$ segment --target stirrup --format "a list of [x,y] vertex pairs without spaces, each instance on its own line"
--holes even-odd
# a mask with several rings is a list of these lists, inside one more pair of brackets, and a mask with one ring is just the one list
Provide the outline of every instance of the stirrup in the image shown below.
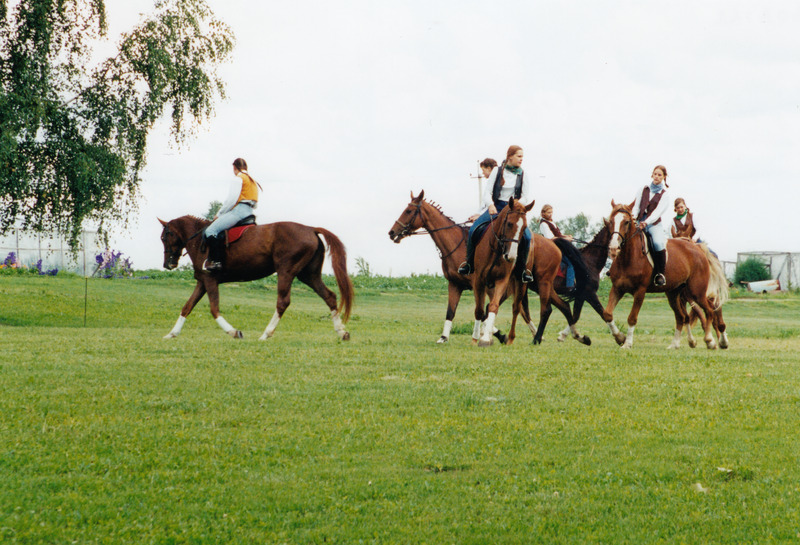
[[217,271],[222,270],[223,267],[221,262],[206,259],[202,268],[207,271]]
[[533,277],[531,272],[527,269],[525,269],[521,274],[521,281],[524,283],[531,283],[534,281],[534,277]]
[[658,287],[662,287],[666,284],[666,280],[664,275],[661,273],[657,273],[654,277],[653,281],[654,285]]
[[464,275],[469,275],[473,272],[472,268],[467,262],[463,262],[460,266],[458,270],[458,273]]

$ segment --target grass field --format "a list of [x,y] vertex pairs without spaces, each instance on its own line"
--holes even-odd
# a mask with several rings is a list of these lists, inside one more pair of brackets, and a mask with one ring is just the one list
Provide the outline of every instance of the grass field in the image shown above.
[[[631,352],[619,350],[599,317],[588,309],[579,327],[594,339],[591,347],[554,341],[564,319],[554,313],[543,346],[531,346],[528,329],[518,330],[518,344],[478,349],[470,344],[471,295],[462,300],[450,344],[437,346],[447,297],[443,281],[432,277],[359,284],[349,343],[338,341],[323,301],[300,285],[273,339],[257,342],[274,310],[274,283],[221,287],[222,314],[246,335],[240,342],[227,337],[210,317],[205,299],[191,315],[179,339],[164,341],[194,283],[180,276],[140,281],[5,275],[0,284],[0,543],[800,543],[800,296],[735,297],[725,308],[731,340],[730,350],[665,350],[672,337],[672,315],[664,298],[647,298]],[[615,315],[622,330],[631,299],[627,296]],[[497,322],[504,331],[510,323],[506,304]]]

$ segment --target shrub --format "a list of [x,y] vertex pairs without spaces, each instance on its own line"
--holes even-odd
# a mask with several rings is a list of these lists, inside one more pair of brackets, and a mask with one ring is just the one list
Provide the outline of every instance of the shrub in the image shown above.
[[750,282],[770,279],[770,274],[765,264],[755,257],[751,257],[737,265],[734,276],[734,284],[737,286],[741,286],[741,282]]
[[96,256],[96,260],[98,267],[94,274],[104,278],[110,278],[131,277],[133,274],[133,269],[131,261],[127,258],[122,257],[122,252],[115,252],[112,250],[106,250],[105,252]]

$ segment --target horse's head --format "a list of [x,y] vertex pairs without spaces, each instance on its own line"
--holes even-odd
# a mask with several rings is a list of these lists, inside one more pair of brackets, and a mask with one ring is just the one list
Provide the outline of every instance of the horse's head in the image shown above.
[[611,238],[608,249],[608,256],[613,259],[615,258],[624,244],[632,234],[636,227],[632,212],[633,204],[629,205],[618,204],[612,199],[611,203],[612,207],[612,211],[608,219],[604,219],[604,223],[611,233]]
[[502,210],[495,221],[495,235],[502,246],[504,259],[508,262],[514,262],[517,258],[519,242],[527,225],[527,213],[533,208],[535,201],[526,206],[512,197],[509,201],[508,206]]
[[170,222],[165,222],[159,218],[159,221],[163,227],[161,238],[162,243],[164,247],[164,262],[163,267],[168,270],[174,269],[178,266],[178,262],[181,256],[185,243],[175,230],[170,228]]
[[404,238],[410,235],[417,230],[423,227],[423,221],[421,217],[420,210],[424,196],[424,190],[422,190],[418,196],[414,197],[411,191],[411,200],[405,209],[394,223],[388,234],[390,238],[393,242],[398,243]]

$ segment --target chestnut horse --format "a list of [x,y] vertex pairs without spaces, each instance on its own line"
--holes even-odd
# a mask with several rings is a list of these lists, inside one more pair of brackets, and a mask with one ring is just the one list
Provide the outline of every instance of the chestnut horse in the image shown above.
[[[534,282],[530,284],[524,284],[516,278],[512,279],[512,285],[511,289],[514,295],[512,317],[512,324],[508,335],[509,343],[513,343],[517,317],[521,311],[524,320],[534,335],[533,344],[540,344],[552,309],[551,305],[555,305],[564,315],[568,323],[567,331],[574,338],[583,344],[590,345],[592,339],[579,333],[575,326],[576,321],[567,303],[556,293],[555,285],[562,257],[561,251],[555,242],[538,234],[533,234],[527,266],[531,270],[534,277]],[[538,293],[540,301],[540,319],[538,327],[532,322],[529,311],[527,292],[528,288]],[[585,280],[578,284],[582,290]]]
[[[219,313],[219,283],[251,281],[277,273],[278,277],[276,310],[260,340],[266,340],[272,336],[283,314],[290,304],[290,291],[293,280],[297,278],[314,290],[329,307],[335,331],[343,341],[350,338],[342,323],[349,319],[354,297],[353,287],[346,269],[346,251],[340,240],[326,229],[289,222],[280,222],[250,227],[242,234],[240,239],[226,249],[224,270],[217,272],[206,271],[202,268],[207,254],[202,234],[211,221],[191,216],[184,216],[167,222],[160,220],[163,227],[161,238],[164,248],[164,267],[169,270],[176,268],[184,247],[192,262],[197,282],[193,292],[182,309],[179,319],[165,338],[174,338],[180,333],[186,318],[204,294],[208,293],[211,314],[223,330],[234,338],[242,338],[242,332],[233,328]],[[324,237],[328,245],[331,261],[341,298],[338,308],[336,295],[324,285],[321,275],[325,249],[319,235]]]
[[[617,342],[624,348],[631,348],[638,314],[647,292],[665,292],[675,316],[675,338],[668,348],[678,348],[681,331],[686,319],[686,309],[680,301],[682,295],[688,300],[697,303],[705,315],[700,317],[705,334],[704,339],[709,350],[717,347],[711,332],[713,308],[708,296],[715,296],[721,305],[727,295],[727,281],[722,273],[712,268],[701,246],[686,240],[668,239],[667,244],[666,285],[657,288],[652,282],[653,268],[648,259],[648,251],[643,231],[639,229],[632,215],[632,205],[618,205],[612,200],[612,212],[609,219],[612,236],[609,246],[609,255],[615,259],[609,271],[612,287],[604,314],[604,318]],[[621,334],[613,319],[613,310],[625,293],[633,293],[634,300],[628,319],[627,335]]]
[[[440,254],[443,274],[448,283],[448,304],[442,334],[436,342],[440,344],[448,342],[454,317],[463,291],[472,289],[470,277],[458,273],[459,265],[466,260],[466,241],[468,234],[468,228],[454,222],[450,217],[446,216],[438,206],[424,200],[424,189],[416,198],[411,192],[411,200],[392,226],[388,234],[391,240],[396,243],[424,228],[433,240]],[[506,336],[495,328],[492,334],[502,343],[506,343]]]
[[[474,255],[475,269],[472,275],[472,284],[475,300],[475,320],[472,339],[480,346],[488,346],[492,344],[492,333],[498,309],[503,300],[515,266],[520,238],[527,226],[527,214],[532,208],[535,201],[526,206],[512,197],[505,208],[492,220],[483,236],[476,246]],[[488,290],[492,290],[488,307],[484,309],[484,304]],[[531,243],[529,259],[533,258],[534,247]]]

